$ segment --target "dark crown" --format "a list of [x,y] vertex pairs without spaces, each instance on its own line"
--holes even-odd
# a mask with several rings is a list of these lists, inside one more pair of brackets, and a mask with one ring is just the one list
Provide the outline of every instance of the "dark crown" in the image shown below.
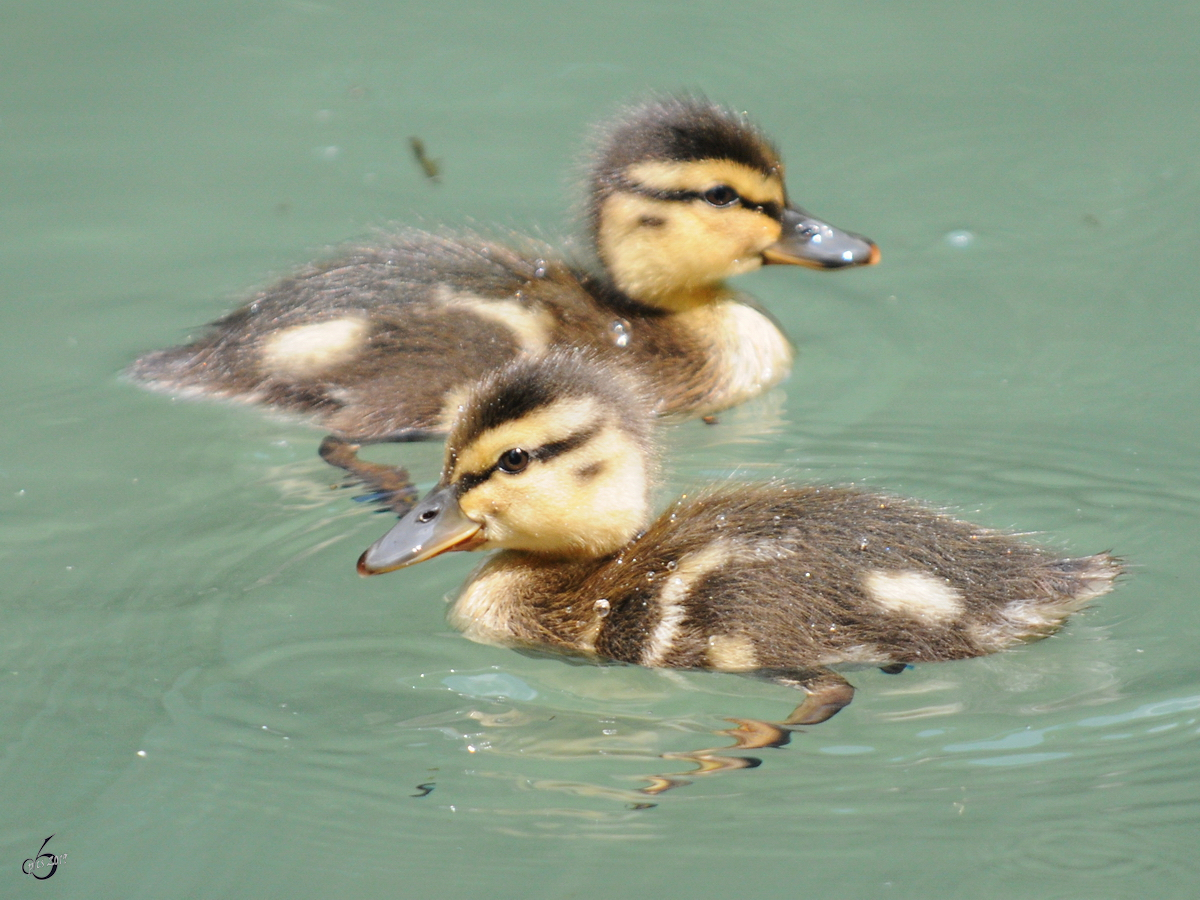
[[730,160],[767,175],[779,173],[780,163],[777,151],[767,137],[743,115],[715,104],[702,97],[683,95],[655,98],[625,110],[612,121],[602,125],[596,143],[599,147],[591,166],[591,218],[594,227],[601,202],[623,184],[623,175],[630,166],[645,161],[687,162],[705,160]]
[[602,364],[577,351],[562,351],[536,359],[522,359],[511,363],[481,382],[465,405],[466,411],[458,420],[447,441],[453,453],[476,440],[479,436],[508,422],[518,420],[563,399],[594,397],[604,406],[615,410],[623,427],[644,442],[648,437],[650,427],[647,403],[631,387],[627,380]]

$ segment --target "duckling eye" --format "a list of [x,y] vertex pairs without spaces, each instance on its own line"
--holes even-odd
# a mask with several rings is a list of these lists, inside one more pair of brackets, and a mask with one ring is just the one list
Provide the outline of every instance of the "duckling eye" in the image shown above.
[[740,198],[736,190],[727,185],[721,184],[710,188],[703,192],[702,197],[706,202],[715,207],[722,208],[731,206],[738,202]]
[[528,452],[519,448],[514,448],[504,452],[499,459],[498,466],[500,470],[510,474],[516,474],[523,471],[528,465],[530,461],[530,456]]

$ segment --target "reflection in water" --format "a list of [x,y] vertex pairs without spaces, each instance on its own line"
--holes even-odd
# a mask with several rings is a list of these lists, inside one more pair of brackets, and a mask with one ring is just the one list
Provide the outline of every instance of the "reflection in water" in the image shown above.
[[[461,740],[468,753],[489,753],[547,760],[650,758],[660,737],[655,729],[642,729],[631,735],[628,729],[603,728],[600,737],[534,737],[531,727],[536,724],[532,714],[511,707],[501,713],[473,709],[447,717],[440,715],[398,723],[399,727],[435,730],[452,739]],[[716,731],[715,735],[732,738],[734,742],[727,746],[657,753],[658,759],[693,763],[696,767],[690,771],[648,774],[637,778],[650,782],[648,786],[634,790],[625,790],[584,782],[550,779],[522,780],[527,786],[582,796],[614,799],[639,809],[653,807],[644,799],[689,784],[698,777],[759,767],[763,761],[757,757],[729,755],[730,751],[750,750],[783,747],[797,728],[751,719],[729,719],[736,727]],[[460,731],[451,724],[464,718],[479,723],[486,731]],[[518,734],[504,735],[492,731],[501,729],[525,729]],[[615,725],[616,719],[601,719],[601,725]]]
[[[649,782],[647,787],[624,789],[580,780],[507,776],[523,788],[558,792],[577,796],[614,800],[636,810],[655,806],[646,799],[691,783],[697,777],[758,767],[762,761],[754,756],[732,756],[730,752],[785,746],[792,732],[784,727],[753,719],[729,719],[737,727],[715,731],[716,735],[734,739],[732,745],[681,751],[655,752],[662,739],[662,721],[657,727],[625,717],[600,719],[601,735],[594,734],[595,720],[556,714],[539,716],[513,707],[498,712],[472,709],[411,719],[397,723],[397,728],[435,731],[462,744],[468,753],[557,763],[574,761],[593,767],[601,761],[657,759],[692,763],[696,767],[689,771],[617,776],[606,763],[608,777],[624,777]],[[692,732],[691,723],[674,723]],[[586,728],[591,734],[569,734]],[[478,723],[479,729],[472,728],[467,722]],[[558,727],[547,727],[552,719]],[[495,771],[493,777],[507,777]]]
[[725,751],[781,747],[790,739],[790,730],[784,726],[751,719],[730,719],[737,727],[716,732],[734,739],[734,744],[730,747],[668,753],[662,754],[662,758],[684,760],[696,763],[697,767],[694,771],[669,775],[647,776],[651,785],[642,789],[643,794],[656,795],[673,788],[689,784],[695,777],[758,767],[763,761],[756,757],[725,756]]
[[[233,662],[194,668],[164,696],[170,724],[143,741],[156,772],[238,785],[238,796],[219,795],[247,815],[260,797],[287,797],[294,827],[328,828],[330,808],[354,807],[360,814],[423,833],[471,829],[519,839],[639,843],[669,836],[676,816],[699,801],[717,821],[755,806],[775,816],[803,811],[802,822],[889,820],[912,803],[925,803],[937,828],[991,813],[1003,803],[1034,804],[1041,824],[1001,854],[1016,871],[1048,875],[1074,865],[1057,858],[1073,844],[1043,840],[1055,817],[1080,834],[1076,805],[1092,790],[1125,805],[1134,791],[1169,798],[1180,789],[1157,763],[1162,750],[1184,751],[1195,739],[1200,700],[1188,695],[1149,703],[1083,702],[1073,708],[993,730],[976,706],[993,689],[989,677],[1030,666],[1030,660],[921,667],[901,678],[873,675],[885,685],[854,717],[807,730],[750,776],[764,748],[782,746],[789,733],[749,717],[712,733],[704,718],[669,712],[672,703],[710,710],[753,699],[754,687],[732,678],[664,677],[639,669],[531,665],[509,671],[493,667],[412,674],[409,658],[425,652],[418,641],[398,650],[395,636],[358,636],[271,645],[243,654]],[[1094,839],[1111,853],[1115,834],[1130,836],[1138,853],[1118,853],[1097,869],[1123,876],[1148,870],[1147,858],[1175,866],[1183,859],[1180,848],[1154,848],[1138,837],[1137,823],[1185,815],[1183,806],[1131,806],[1095,831]],[[1043,655],[1070,663],[1070,654],[1059,648]],[[688,694],[727,689],[729,695],[707,694],[697,703]],[[1010,723],[1017,710],[1010,695],[1003,699]],[[1098,674],[1086,665],[1077,677]]]

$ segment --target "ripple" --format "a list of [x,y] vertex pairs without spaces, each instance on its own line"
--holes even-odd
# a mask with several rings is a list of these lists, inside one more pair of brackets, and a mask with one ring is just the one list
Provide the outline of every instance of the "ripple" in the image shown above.
[[1006,756],[981,758],[970,760],[971,765],[996,767],[1005,766],[1018,766],[1035,764],[1063,759],[1071,757],[1073,754],[1066,752],[1014,754]]
[[[1092,717],[1082,720],[1078,724],[1084,728],[1105,727],[1116,724],[1122,724],[1143,719],[1174,715],[1181,712],[1200,710],[1200,695],[1187,697],[1170,699],[1143,705],[1131,711],[1113,715]],[[1160,730],[1160,728],[1151,729],[1152,732]]]
[[842,756],[859,755],[877,752],[875,747],[859,745],[832,745],[819,748],[819,752],[831,755]]
[[442,678],[441,683],[458,693],[468,696],[480,698],[502,698],[520,701],[529,701],[537,698],[538,692],[520,679],[505,673],[486,673],[481,675],[470,676],[458,675]]
[[1184,848],[1162,841],[1162,833],[1146,828],[1137,816],[1121,810],[1115,810],[1101,820],[1088,821],[1066,811],[1060,816],[1047,816],[1040,810],[1036,823],[1031,821],[1028,828],[1013,835],[1007,859],[1014,871],[1025,871],[1050,883],[1069,876],[1074,884],[1081,875],[1098,885],[1117,879],[1152,878],[1146,884],[1151,896],[1154,892],[1151,883],[1166,883],[1164,876],[1173,871],[1178,876],[1188,875],[1192,853],[1183,853]]

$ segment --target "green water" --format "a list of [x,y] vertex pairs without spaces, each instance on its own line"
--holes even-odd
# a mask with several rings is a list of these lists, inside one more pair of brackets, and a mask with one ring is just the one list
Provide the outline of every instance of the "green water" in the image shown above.
[[[13,2],[0,7],[0,404],[0,526],[5,556],[0,642],[0,895],[95,898],[234,897],[451,897],[1170,898],[1195,896],[1200,811],[1197,391],[1200,12],[1187,2],[799,4],[774,2],[582,5],[344,2]],[[447,629],[442,602],[474,564],[464,554],[367,581],[352,566],[388,522],[350,499],[315,456],[319,432],[242,409],[149,395],[117,378],[136,353],[177,342],[276,274],[381,224],[492,223],[554,235],[570,230],[572,165],[590,122],[649,90],[685,87],[751,111],[782,146],[793,195],[814,212],[879,241],[882,266],[834,275],[775,269],[742,280],[784,323],[801,351],[790,382],[711,427],[688,423],[670,433],[668,494],[712,477],[774,477],[865,483],[947,505],[984,524],[1033,532],[1077,554],[1112,548],[1132,563],[1125,583],[1053,639],[1005,655],[887,674],[855,671],[856,702],[748,770],[702,777],[634,810],[646,776],[691,768],[662,754],[723,745],[724,716],[780,717],[793,707],[789,691],[732,676],[579,666],[472,644]],[[47,851],[66,854],[52,879],[36,884],[19,869],[51,833]],[[438,447],[394,449],[425,485],[437,475]],[[407,151],[415,134],[443,164],[442,184],[425,182]]]

